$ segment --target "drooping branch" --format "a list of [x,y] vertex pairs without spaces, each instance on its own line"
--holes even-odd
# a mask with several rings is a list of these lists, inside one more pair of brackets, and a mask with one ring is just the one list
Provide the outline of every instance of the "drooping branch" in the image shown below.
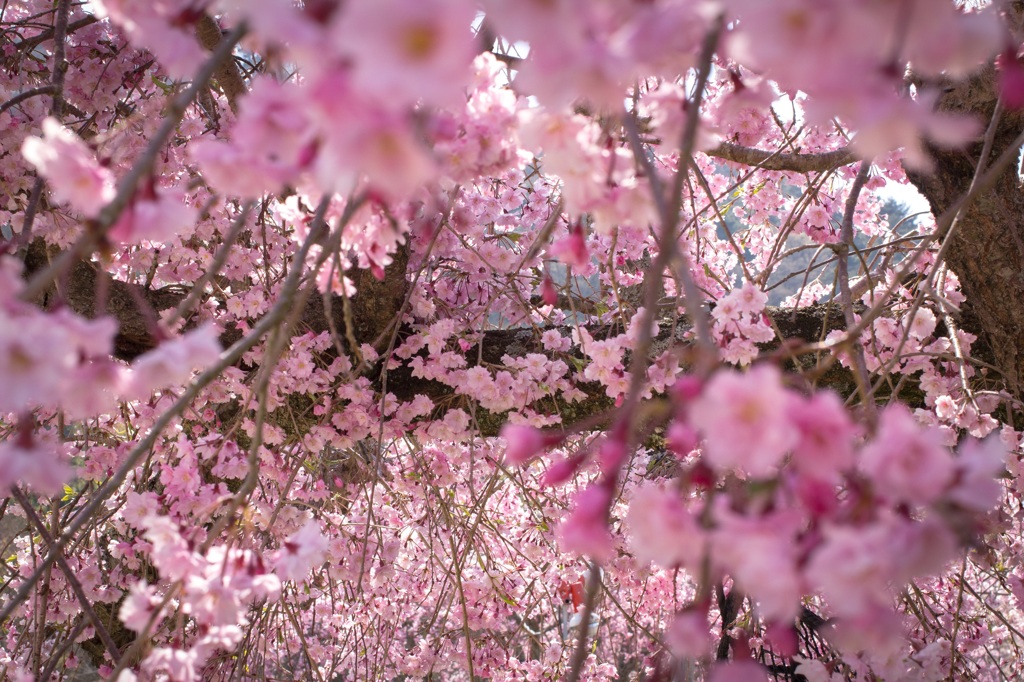
[[33,97],[56,92],[56,86],[52,84],[48,84],[25,90],[18,94],[11,97],[0,105],[0,114],[17,105]]
[[[28,54],[38,46],[45,42],[54,38],[55,34],[55,28],[49,28],[29,38],[15,42],[16,47],[24,54]],[[81,29],[96,23],[100,20],[95,14],[84,17],[68,24],[66,28],[66,35],[70,35]]]

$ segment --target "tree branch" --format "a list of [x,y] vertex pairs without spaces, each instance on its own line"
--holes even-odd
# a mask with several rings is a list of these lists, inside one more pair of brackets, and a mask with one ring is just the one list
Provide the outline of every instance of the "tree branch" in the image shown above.
[[[64,557],[62,550],[56,549],[54,553],[56,562],[64,575],[67,583],[76,597],[84,613],[92,623],[100,640],[106,648],[112,659],[115,663],[120,660],[120,651],[103,622],[93,607],[75,573]],[[54,540],[51,534],[36,512],[27,496],[19,488],[14,487],[11,492],[12,496],[16,499],[27,517],[48,548],[52,547]]]
[[[233,113],[237,113],[237,101],[247,90],[245,82],[234,59],[230,57],[218,63],[213,75],[224,94]],[[208,14],[203,14],[196,26],[196,35],[203,48],[211,52],[215,51],[223,39],[223,33],[217,21]]]
[[91,254],[130,203],[140,182],[150,174],[162,149],[176,129],[186,110],[216,71],[221,61],[229,59],[234,47],[247,30],[244,23],[238,25],[218,46],[216,50],[198,71],[191,85],[170,101],[161,126],[149,140],[146,148],[120,182],[115,197],[103,208],[95,219],[87,223],[84,235],[50,265],[31,279],[22,293],[23,300],[31,300],[39,296],[49,285],[54,278],[69,269],[81,259]]
[[849,147],[829,152],[801,154],[774,152],[723,142],[715,148],[704,153],[710,156],[732,162],[760,168],[771,171],[786,171],[802,173],[825,172],[852,163],[857,159]]
[[[944,242],[945,260],[960,279],[961,287],[967,299],[961,328],[979,336],[991,353],[993,363],[999,367],[1012,390],[1021,391],[1024,386],[1024,307],[1019,304],[1024,298],[1024,238],[1019,221],[1024,212],[1024,197],[1015,163],[1024,126],[1024,111],[1004,111],[986,135],[964,149],[951,150],[929,147],[935,172],[928,173],[907,167],[907,176],[927,199],[936,217],[953,210],[958,217],[956,231]],[[990,64],[969,78],[944,88],[935,108],[940,112],[993,120],[999,98],[998,75],[994,66]],[[999,167],[1000,159],[1011,161],[994,177],[990,178],[991,187],[979,187],[976,179],[979,164],[986,165],[986,176]],[[970,203],[957,207],[974,187],[975,192]],[[1019,19],[1021,2],[1013,5]],[[983,156],[995,160],[985,164]],[[977,345],[971,352],[977,356]]]
[[[26,53],[32,50],[42,43],[54,38],[55,34],[55,28],[49,28],[36,35],[14,43],[20,52]],[[70,35],[80,29],[101,21],[96,15],[90,15],[70,23],[66,26],[66,35]]]
[[[106,283],[108,289],[104,312],[118,319],[119,331],[115,341],[115,356],[128,362],[159,344],[147,315],[152,312],[140,309],[140,302],[157,313],[177,308],[190,292],[182,285],[156,289],[112,279]],[[386,269],[384,280],[378,281],[367,271],[357,271],[359,293],[350,301],[355,336],[359,343],[372,343],[394,323],[394,314],[404,297],[406,258],[398,254],[393,265]],[[815,305],[795,309],[770,307],[765,311],[784,339],[815,343],[830,331],[844,328],[842,311],[834,305]],[[546,353],[538,333],[529,328],[491,330],[484,333],[479,345],[466,352],[468,358],[480,358],[486,366],[502,365],[504,356],[523,357],[530,353]],[[603,414],[614,406],[614,401],[607,397],[603,386],[577,377],[577,387],[587,395],[584,400],[570,403],[561,398],[546,398],[531,407],[541,412],[561,415],[564,423],[571,424]],[[416,378],[406,363],[389,370],[388,390],[402,400],[410,400],[419,393],[431,398],[441,411],[463,404],[452,388],[440,382]],[[97,313],[96,294],[99,274],[94,264],[80,261],[60,284],[63,303],[79,314],[92,319]],[[326,307],[322,295],[315,291],[305,305],[296,332],[330,333],[332,324],[326,315],[329,308],[335,330],[344,328],[344,306],[340,297],[334,296]],[[820,370],[805,369],[805,377],[819,385],[829,386],[844,395],[856,389],[851,372],[836,363]],[[674,344],[688,343],[681,336],[690,326],[684,318],[676,327],[676,336],[672,336],[672,325],[665,324],[660,334],[652,340],[653,352],[660,353]],[[477,421],[483,435],[495,435],[505,421],[505,416],[476,409]],[[46,255],[42,240],[35,240],[25,262],[29,273],[46,265]],[[594,338],[601,339],[617,332],[616,326],[595,324],[587,327]],[[228,348],[243,337],[240,331],[230,327],[221,334],[221,344]],[[45,305],[56,295],[52,287],[36,304]],[[780,346],[776,342],[763,347],[767,352]],[[571,334],[572,326],[561,327],[564,335]]]

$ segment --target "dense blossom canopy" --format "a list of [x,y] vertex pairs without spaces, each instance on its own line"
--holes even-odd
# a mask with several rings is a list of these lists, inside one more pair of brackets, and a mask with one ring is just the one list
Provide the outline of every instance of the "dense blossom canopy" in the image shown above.
[[[1024,674],[1020,398],[1019,352],[993,343],[1000,323],[985,306],[968,315],[986,263],[960,255],[1016,160],[1024,95],[1023,3],[899,0],[17,0],[0,8],[0,484],[4,570],[0,607],[0,680],[79,679],[90,671],[117,682],[219,680],[875,680],[1015,679]],[[971,161],[962,185],[946,183],[958,158]]]

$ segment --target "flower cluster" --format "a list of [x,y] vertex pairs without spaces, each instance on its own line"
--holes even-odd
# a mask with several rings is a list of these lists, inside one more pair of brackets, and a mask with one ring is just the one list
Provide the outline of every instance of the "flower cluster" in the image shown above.
[[[23,0],[0,11],[0,514],[8,582],[0,628],[0,678],[34,679],[85,664],[118,681],[425,678],[522,682],[669,678],[684,669],[713,682],[766,678],[766,662],[811,679],[931,680],[1023,674],[1021,532],[1010,522],[1024,489],[1017,399],[996,371],[1006,358],[977,360],[959,280],[933,220],[914,218],[896,206],[939,148],[980,140],[980,122],[953,113],[933,83],[990,77],[999,121],[1016,121],[1023,71],[1010,4],[812,0],[525,0],[93,0],[89,4]],[[231,59],[209,64],[209,42],[242,34]],[[835,278],[846,254],[850,292]]]

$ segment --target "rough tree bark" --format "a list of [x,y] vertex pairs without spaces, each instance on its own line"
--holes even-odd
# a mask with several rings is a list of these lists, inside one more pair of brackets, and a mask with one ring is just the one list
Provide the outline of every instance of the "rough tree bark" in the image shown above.
[[[946,260],[959,277],[968,302],[964,323],[968,331],[979,335],[1004,376],[1008,388],[1019,397],[1024,386],[1024,197],[1016,163],[1012,163],[999,175],[994,188],[978,195],[964,210],[952,234]],[[909,171],[907,175],[928,200],[935,215],[940,215],[968,192],[981,159],[983,139],[962,150],[930,149],[935,165],[932,173]],[[992,120],[998,98],[995,67],[991,65],[974,77],[944,92],[937,105],[940,111],[971,114],[984,124]],[[993,130],[991,151],[983,162],[987,165],[1007,151],[1014,152],[1013,146],[1024,129],[1024,111],[1002,111]],[[1018,16],[1024,3],[1016,2]]]

